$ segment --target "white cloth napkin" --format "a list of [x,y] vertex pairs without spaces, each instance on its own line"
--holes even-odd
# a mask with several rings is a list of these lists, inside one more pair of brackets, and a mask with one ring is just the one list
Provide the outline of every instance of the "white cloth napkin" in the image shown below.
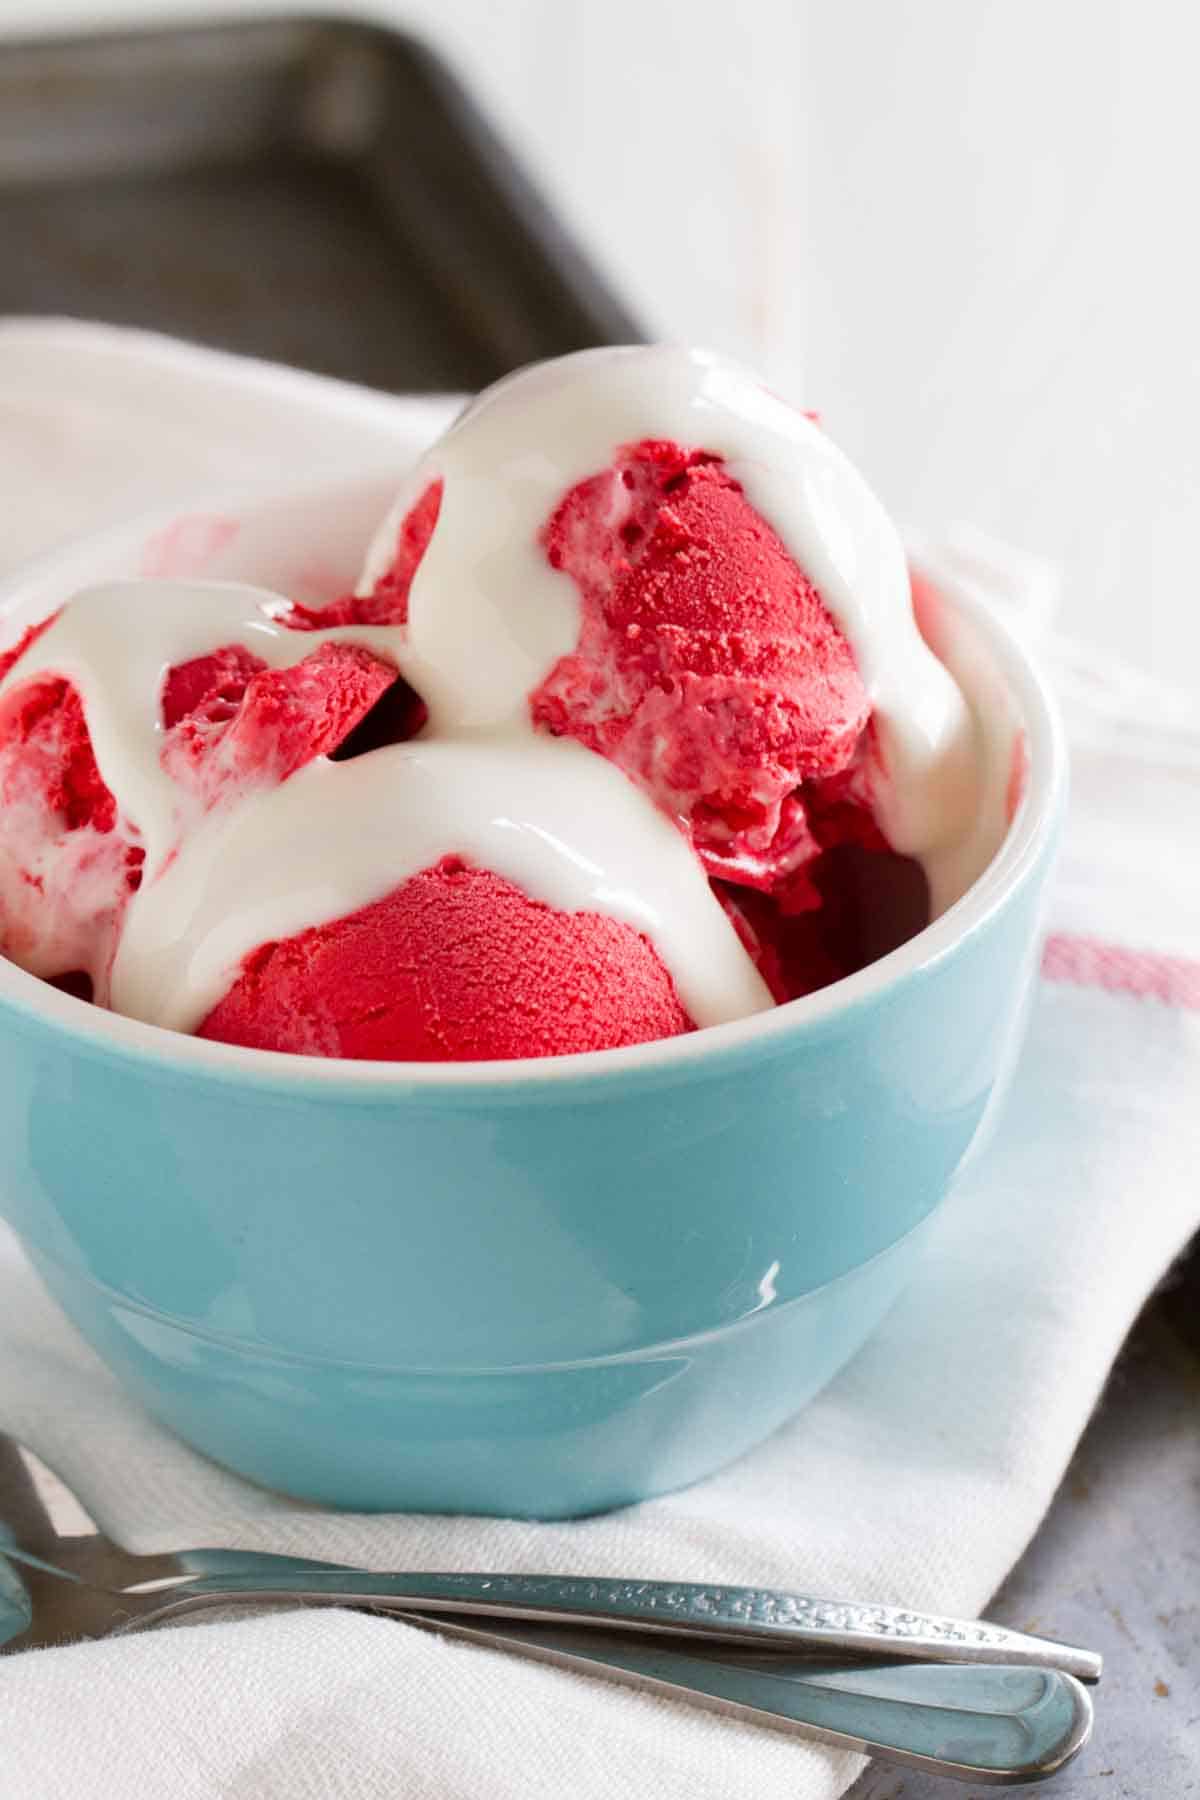
[[[1077,741],[1075,803],[1038,1003],[1012,1098],[995,1137],[946,1205],[920,1277],[853,1363],[798,1419],[734,1467],[688,1491],[589,1521],[543,1525],[492,1520],[331,1515],[251,1487],[186,1449],[131,1404],[42,1294],[12,1239],[0,1235],[0,1421],[56,1464],[106,1528],[135,1550],[210,1543],[269,1548],[385,1567],[615,1573],[786,1586],[965,1613],[980,1610],[1037,1527],[1137,1307],[1200,1219],[1195,1173],[1200,1157],[1200,903],[1200,718],[1183,698],[1149,690],[1048,638]],[[391,1622],[348,1614],[291,1613],[0,1660],[0,1797],[43,1800],[336,1798],[404,1800],[829,1800],[852,1781],[861,1761],[589,1679],[442,1642]],[[0,326],[0,567],[146,500],[190,499],[206,488],[403,464],[446,414],[446,404],[372,396],[335,384],[125,333],[56,323]],[[963,533],[941,552],[1018,610],[1044,591],[1038,571]]]

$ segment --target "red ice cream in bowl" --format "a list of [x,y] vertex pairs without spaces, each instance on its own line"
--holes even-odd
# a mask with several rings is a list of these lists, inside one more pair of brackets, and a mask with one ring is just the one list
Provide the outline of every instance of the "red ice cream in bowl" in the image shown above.
[[9,590],[0,687],[0,1056],[5,1063],[6,1206],[53,1292],[144,1402],[210,1454],[258,1478],[332,1502],[549,1513],[578,1512],[679,1484],[745,1448],[798,1408],[864,1337],[899,1284],[1011,1060],[1063,776],[1055,723],[1021,654],[968,594],[932,596],[918,632],[900,545],[878,502],[817,426],[716,357],[654,349],[590,353],[513,376],[480,398],[415,469],[358,566],[382,499],[371,485],[245,508],[186,580],[133,581],[147,528],[131,528],[31,570]]

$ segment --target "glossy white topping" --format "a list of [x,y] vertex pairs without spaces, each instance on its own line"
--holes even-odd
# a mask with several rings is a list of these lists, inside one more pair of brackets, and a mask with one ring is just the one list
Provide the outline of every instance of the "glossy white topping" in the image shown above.
[[[905,558],[896,532],[865,483],[821,430],[734,365],[709,354],[665,347],[587,352],[507,377],[470,406],[414,470],[370,548],[360,590],[366,593],[393,560],[402,518],[433,479],[444,481],[439,521],[410,587],[408,627],[291,632],[278,622],[287,600],[260,588],[213,582],[125,581],[81,593],[0,684],[6,688],[53,672],[79,689],[100,772],[147,851],[143,885],[131,899],[113,973],[113,1004],[135,1018],[193,1029],[227,988],[250,949],[360,908],[449,853],[504,874],[531,896],[561,908],[603,911],[633,924],[654,943],[698,1025],[746,1016],[772,1001],[683,838],[647,796],[599,756],[532,730],[527,697],[578,639],[579,603],[573,581],[550,566],[537,536],[571,486],[608,467],[621,444],[662,437],[719,455],[813,583],[849,641],[874,710],[878,760],[872,789],[881,826],[895,847],[923,859],[939,913],[980,873],[1000,841],[977,830],[981,737],[958,686],[921,640],[912,618]],[[163,770],[160,698],[168,668],[238,642],[275,668],[297,663],[326,640],[358,644],[396,665],[429,704],[431,721],[422,739],[338,764],[320,758],[279,787],[231,793],[207,814]]]
[[[130,580],[79,594],[11,671],[3,688],[53,674],[70,680],[79,692],[101,775],[147,851],[142,884],[129,903],[112,975],[111,1004],[125,1015],[185,1030],[195,1028],[230,985],[243,958],[258,945],[358,910],[446,854],[457,854],[507,877],[531,897],[565,910],[596,910],[627,921],[651,938],[696,1024],[717,1023],[770,1007],[769,994],[678,829],[618,770],[576,744],[536,734],[522,716],[489,734],[388,747],[342,763],[319,758],[278,787],[232,792],[207,813],[162,768],[161,694],[168,669],[231,643],[243,643],[272,667],[292,666],[326,642],[356,643],[406,670],[411,666],[402,628],[351,626],[316,632],[292,632],[277,621],[289,603],[278,594],[230,583]],[[16,859],[36,868],[37,844],[14,841],[12,818],[4,836]]]
[[473,743],[415,741],[339,763],[319,757],[278,788],[254,792],[232,808],[214,810],[193,830],[181,855],[130,908],[113,972],[113,1005],[126,1015],[185,1029],[201,1020],[230,985],[230,976],[249,949],[358,910],[451,852],[505,877],[532,897],[563,910],[607,913],[632,925],[654,943],[690,1016],[701,1026],[748,1015],[772,1003],[683,836],[614,766],[569,740],[524,741]]
[[[922,641],[913,619],[905,557],[897,531],[864,480],[819,425],[765,389],[747,370],[711,353],[669,346],[591,350],[518,372],[483,392],[417,465],[369,550],[359,591],[366,593],[393,560],[400,524],[412,503],[435,478],[444,481],[440,520],[409,591],[410,676],[430,704],[436,730],[492,727],[523,718],[529,694],[578,636],[578,599],[572,578],[550,566],[537,536],[569,488],[609,466],[619,446],[645,438],[664,438],[719,455],[816,588],[850,645],[874,712],[879,760],[872,789],[880,824],[894,848],[921,858],[968,828],[975,800],[976,744],[968,709],[956,684]],[[934,894],[935,911],[958,896]]]

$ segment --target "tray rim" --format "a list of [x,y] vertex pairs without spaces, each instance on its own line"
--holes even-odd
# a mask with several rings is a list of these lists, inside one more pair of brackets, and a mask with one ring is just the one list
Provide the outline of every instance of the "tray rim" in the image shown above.
[[74,21],[65,21],[62,29],[10,32],[0,22],[0,84],[4,83],[8,58],[120,52],[124,47],[211,40],[233,35],[246,40],[270,34],[285,42],[290,33],[300,41],[326,32],[373,47],[379,54],[405,57],[433,91],[479,167],[486,171],[531,249],[560,282],[603,345],[646,341],[647,333],[591,255],[573,226],[567,224],[548,200],[537,181],[446,51],[406,24],[393,25],[353,6],[344,12],[302,6],[286,10],[140,23],[131,21],[96,30],[80,30]]

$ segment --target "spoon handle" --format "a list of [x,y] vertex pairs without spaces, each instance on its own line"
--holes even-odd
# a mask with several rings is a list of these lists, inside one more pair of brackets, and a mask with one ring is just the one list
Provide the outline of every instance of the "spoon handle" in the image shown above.
[[371,1573],[297,1564],[273,1568],[271,1558],[244,1558],[237,1574],[216,1573],[188,1583],[187,1591],[201,1593],[219,1585],[225,1592],[287,1591],[297,1598],[340,1600],[344,1604],[369,1602],[386,1611],[392,1601],[407,1611],[435,1614],[466,1612],[479,1616],[559,1623],[805,1650],[822,1654],[899,1658],[926,1662],[1051,1667],[1090,1683],[1099,1679],[1103,1661],[1096,1652],[1009,1629],[987,1621],[969,1621],[884,1605],[828,1601],[783,1591],[707,1584],[510,1574]]

